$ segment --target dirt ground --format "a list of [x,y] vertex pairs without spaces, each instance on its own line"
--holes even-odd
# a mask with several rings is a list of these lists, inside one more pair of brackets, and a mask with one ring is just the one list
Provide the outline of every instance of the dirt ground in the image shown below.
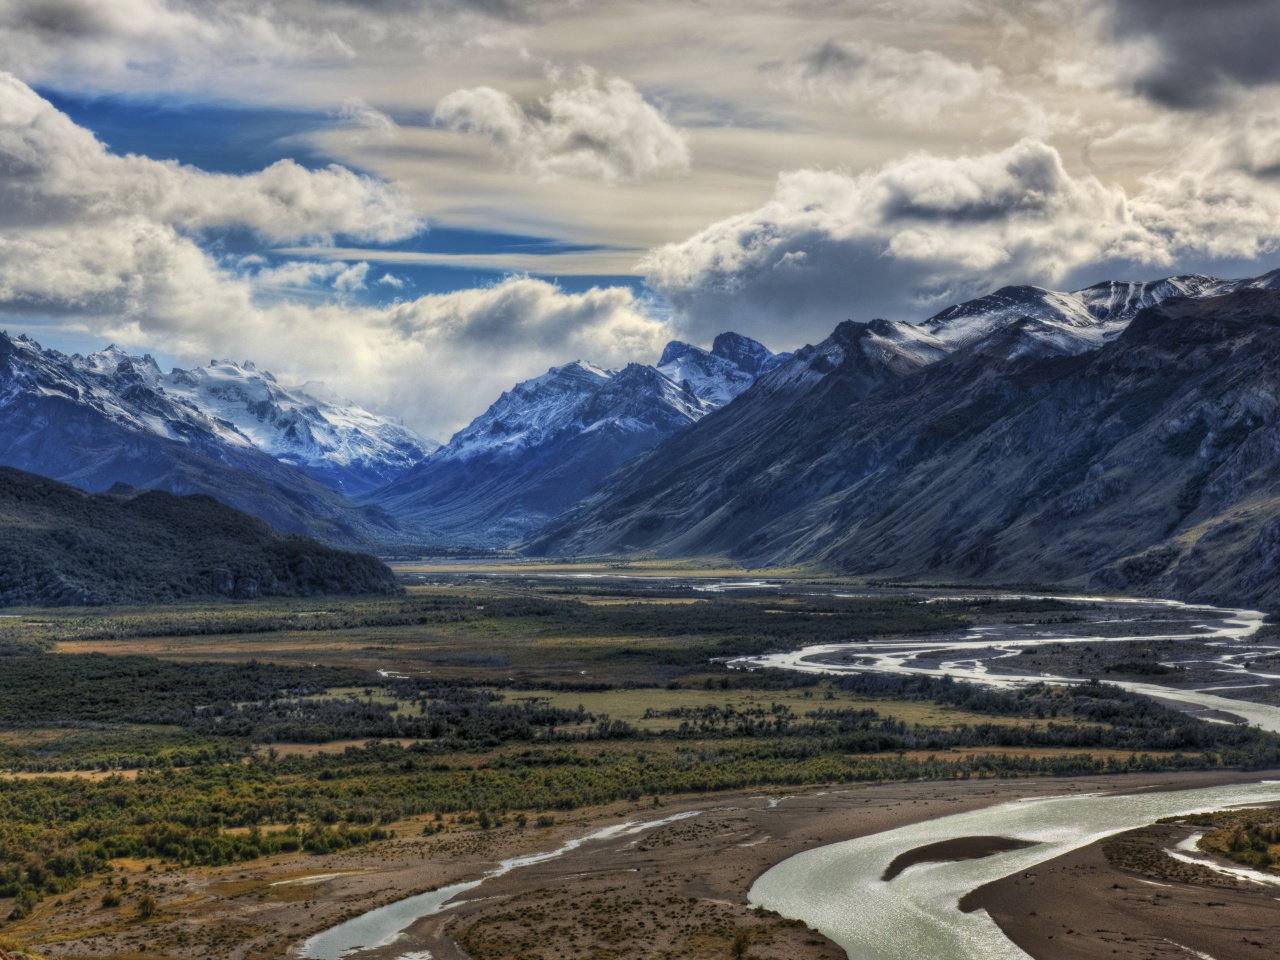
[[1127,857],[1117,859],[1133,868],[1115,865],[1104,853],[1105,840],[1042,864],[1033,870],[989,884],[963,899],[962,909],[985,909],[1011,939],[1036,960],[1093,960],[1104,957],[1182,960],[1196,956],[1220,960],[1259,960],[1280,955],[1280,888],[1232,880],[1203,868],[1180,863],[1162,854],[1194,832],[1190,827],[1158,825],[1121,835]]
[[[591,841],[560,857],[487,880],[446,911],[415,923],[390,949],[354,953],[351,960],[379,960],[429,951],[434,960],[518,958],[754,958],[758,960],[838,960],[844,952],[812,930],[746,906],[749,887],[763,871],[801,850],[1022,797],[1139,789],[1207,786],[1251,777],[1231,772],[878,784],[717,795],[558,814],[550,827],[508,825],[486,831],[471,828],[424,836],[428,821],[396,823],[398,840],[326,857],[299,855],[217,869],[178,870],[131,862],[115,874],[131,881],[119,907],[102,906],[104,891],[95,880],[70,895],[41,904],[31,918],[3,932],[51,958],[249,960],[300,956],[306,937],[373,908],[439,886],[480,878],[503,858],[551,850],[614,823],[653,820],[696,811],[697,815],[611,840]],[[1101,927],[1062,911],[1067,897],[1053,888],[1051,907],[993,900],[996,919],[1035,909],[1041,937],[1065,923],[1073,929]],[[1125,877],[1128,895],[1152,901],[1169,892]],[[153,917],[138,917],[136,903],[143,892],[157,903]],[[1217,960],[1276,954],[1260,947],[1250,953],[1211,952]],[[1036,957],[1109,957],[1111,946],[1103,953],[1033,953]],[[1130,933],[1120,915],[1104,924],[1122,939]],[[1037,902],[1047,890],[1041,878],[1036,888],[1013,888]],[[1101,866],[1061,873],[1061,877],[1092,878]],[[1037,873],[1042,878],[1060,874],[1056,860]],[[1229,891],[1214,889],[1208,899],[1224,902]]]

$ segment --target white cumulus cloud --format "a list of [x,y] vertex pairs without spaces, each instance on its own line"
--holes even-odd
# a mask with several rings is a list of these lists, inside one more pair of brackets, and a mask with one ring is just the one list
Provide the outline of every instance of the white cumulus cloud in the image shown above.
[[1030,138],[998,152],[950,159],[920,152],[863,174],[805,170],[781,174],[773,198],[756,210],[721,220],[685,241],[656,249],[641,264],[650,284],[665,295],[695,334],[705,335],[732,315],[736,327],[776,339],[779,326],[787,326],[787,340],[824,336],[839,319],[880,315],[923,310],[1013,282],[1053,283],[1083,263],[1111,258],[1155,262],[1167,257],[1166,241],[1133,217],[1124,193],[1091,177],[1072,177],[1055,148]]
[[691,157],[685,137],[631,84],[619,77],[602,78],[592,71],[583,70],[577,86],[559,89],[526,109],[507,94],[489,87],[458,90],[443,97],[434,109],[436,122],[453,130],[487,135],[495,152],[522,173],[541,179],[576,178],[598,179],[611,183],[688,172]]
[[281,160],[259,172],[242,176],[211,174],[171,161],[158,161],[136,155],[113,156],[90,132],[78,126],[13,75],[0,73],[0,227],[36,230],[51,226],[104,224],[119,218],[143,217],[153,222],[189,231],[216,227],[245,226],[274,241],[327,239],[338,233],[382,241],[406,237],[422,228],[422,219],[386,184],[335,165],[312,172],[289,160]]
[[336,166],[313,172],[286,161],[245,176],[212,175],[191,167],[110,153],[93,137],[16,79],[0,74],[0,312],[10,326],[38,333],[48,323],[127,346],[160,351],[189,363],[206,362],[210,356],[243,355],[287,378],[325,380],[358,402],[400,415],[429,434],[446,437],[514,383],[577,356],[612,365],[656,356],[665,338],[665,325],[647,314],[628,288],[608,288],[570,294],[545,281],[516,277],[487,288],[432,295],[383,307],[360,305],[354,297],[371,283],[367,262],[270,261],[260,256],[221,259],[201,246],[200,231],[212,227],[248,228],[271,240],[321,240],[340,233],[387,241],[419,230],[420,220],[387,185]]

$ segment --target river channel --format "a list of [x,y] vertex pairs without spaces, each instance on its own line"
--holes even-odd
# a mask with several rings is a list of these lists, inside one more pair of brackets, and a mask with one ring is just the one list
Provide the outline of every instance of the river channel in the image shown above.
[[1261,653],[1280,653],[1280,646],[1248,642],[1264,623],[1265,615],[1256,611],[1188,605],[1175,601],[1066,597],[1053,599],[1100,603],[1122,611],[1130,607],[1131,614],[1058,627],[1042,624],[1007,624],[973,627],[960,637],[822,644],[795,651],[730,660],[729,666],[744,669],[771,667],[822,674],[882,673],[942,676],[1002,689],[1015,689],[1042,682],[1071,685],[1084,682],[1078,677],[1016,672],[1016,656],[1029,648],[1059,644],[1086,646],[1135,640],[1135,636],[1114,629],[1128,623],[1141,628],[1143,641],[1182,641],[1198,643],[1204,651],[1195,662],[1210,665],[1223,679],[1210,686],[1192,687],[1112,679],[1106,681],[1214,720],[1238,720],[1280,733],[1280,707],[1221,695],[1276,685],[1280,674],[1245,666]]
[[[1149,824],[1160,818],[1250,804],[1280,802],[1280,780],[1171,792],[1074,796],[1016,801],[812,849],[789,858],[763,874],[750,889],[750,902],[805,922],[843,947],[852,960],[920,960],[925,957],[952,960],[1028,960],[1028,955],[1008,940],[984,911],[961,913],[957,903],[968,892],[1118,832]],[[975,860],[915,865],[886,883],[880,876],[898,855],[932,843],[967,836],[1002,836],[1036,843],[1032,846]]]
[[[630,821],[604,828],[588,835],[570,840],[554,850],[504,860],[480,878],[451,885],[400,900],[368,912],[314,936],[305,943],[300,956],[309,960],[341,960],[353,954],[394,944],[404,930],[419,919],[439,913],[459,904],[461,895],[482,885],[484,881],[523,867],[545,862],[563,855],[589,842],[636,834],[671,822],[698,816],[700,811],[688,811],[659,819],[644,821]],[[400,960],[428,960],[419,953],[401,954]]]
[[[750,890],[750,902],[805,922],[843,947],[852,960],[1029,960],[982,910],[967,915],[958,909],[959,900],[972,890],[1109,836],[1168,817],[1247,804],[1280,803],[1280,780],[1178,791],[1043,798],[1015,801],[811,849],[781,862],[760,876]],[[1265,618],[1255,611],[1184,605],[1173,601],[1062,597],[1098,609],[1090,620],[1069,625],[1019,624],[974,627],[961,636],[821,645],[793,652],[733,660],[729,665],[741,669],[772,667],[826,674],[869,672],[945,676],[1006,689],[1042,682],[1074,684],[1081,678],[1017,672],[1008,662],[1024,649],[1045,644],[1094,644],[1135,639],[1129,625],[1147,640],[1193,641],[1204,648],[1202,663],[1223,676],[1223,682],[1194,687],[1110,680],[1128,689],[1219,720],[1242,720],[1280,733],[1280,707],[1221,695],[1234,689],[1276,684],[1280,676],[1258,670],[1252,660],[1280,648],[1251,641]],[[300,954],[309,960],[340,960],[395,943],[401,931],[422,917],[450,909],[489,878],[561,855],[587,842],[648,829],[675,818],[622,824],[570,841],[557,850],[502,862],[481,878],[394,902],[309,939]],[[894,858],[923,846],[962,837],[1004,837],[1032,844],[976,860],[916,864],[888,881],[880,879]],[[699,583],[699,592],[787,589],[784,582]],[[403,953],[400,960],[424,960],[422,953]]]

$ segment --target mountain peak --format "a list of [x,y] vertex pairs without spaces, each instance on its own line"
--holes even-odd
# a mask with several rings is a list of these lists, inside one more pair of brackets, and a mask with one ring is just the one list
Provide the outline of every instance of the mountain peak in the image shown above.
[[660,368],[673,362],[692,351],[696,351],[701,349],[689,343],[678,340],[672,340],[665,346],[657,365]]
[[730,331],[719,334],[715,339],[711,351],[713,355],[730,361],[746,372],[758,376],[766,367],[774,356],[764,345],[755,340],[735,332]]

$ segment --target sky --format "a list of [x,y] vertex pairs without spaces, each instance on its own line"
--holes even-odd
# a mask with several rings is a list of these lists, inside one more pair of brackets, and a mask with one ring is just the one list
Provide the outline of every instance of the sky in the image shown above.
[[443,441],[516,382],[580,357],[606,367],[654,361],[671,338],[708,345],[718,332],[736,329],[779,351],[822,339],[843,319],[923,320],[947,305],[1016,282],[1069,290],[1107,279],[1150,279],[1188,271],[1247,277],[1280,267],[1280,4],[1260,0],[502,0],[0,0],[0,302],[0,327],[65,351],[89,352],[111,343],[185,367],[218,358],[249,359],[287,381],[321,380],[355,401]]

